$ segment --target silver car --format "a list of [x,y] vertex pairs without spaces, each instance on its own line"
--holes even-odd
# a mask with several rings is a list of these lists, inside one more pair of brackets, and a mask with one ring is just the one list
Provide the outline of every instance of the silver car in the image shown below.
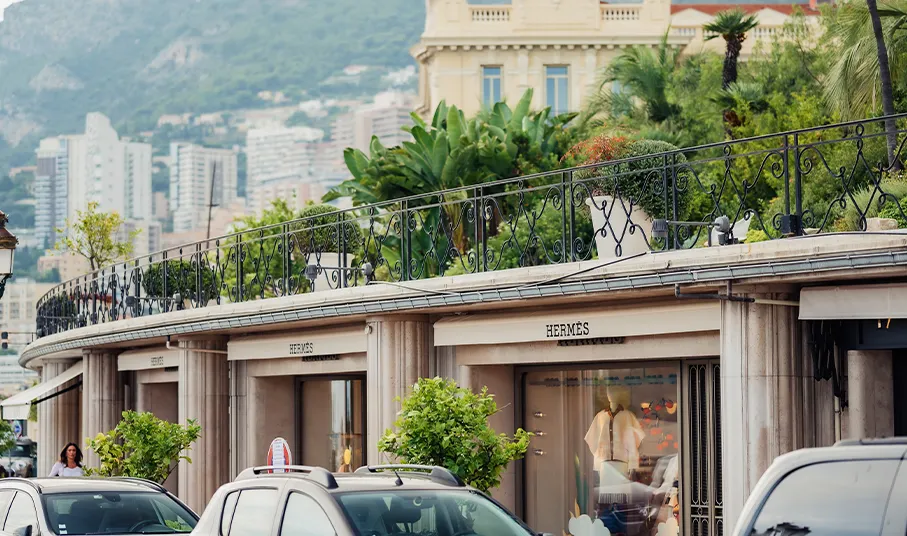
[[198,516],[160,485],[140,479],[117,478],[103,479],[81,478],[45,478],[31,479],[9,478],[0,480],[0,517],[3,521],[0,536],[4,533],[16,536],[58,535],[75,536],[94,534],[121,535],[190,533],[197,523]]
[[840,442],[833,447],[800,450],[778,457],[758,482],[744,507],[731,536],[905,536],[907,528],[907,438]]

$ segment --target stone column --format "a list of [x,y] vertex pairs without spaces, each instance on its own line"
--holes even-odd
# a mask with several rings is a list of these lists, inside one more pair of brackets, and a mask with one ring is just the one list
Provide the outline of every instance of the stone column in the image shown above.
[[[722,399],[721,415],[722,431],[724,520],[732,524],[737,519],[748,496],[760,477],[777,456],[804,446],[803,421],[803,366],[796,307],[723,301],[721,320],[721,377]],[[791,300],[790,296],[783,294],[750,294],[751,297],[776,300]]]
[[893,375],[892,351],[848,351],[847,362],[849,415],[848,432],[850,438],[855,439],[890,437],[894,435],[894,416]]
[[226,350],[226,340],[219,338],[189,338],[179,340],[180,355],[179,362],[179,423],[184,426],[189,419],[195,420],[201,428],[201,437],[188,454],[193,463],[181,462],[179,468],[179,496],[195,511],[201,513],[214,492],[223,484],[230,480],[229,389],[229,371]]
[[367,464],[381,463],[386,460],[378,454],[377,441],[387,428],[391,429],[401,405],[394,398],[406,396],[418,379],[429,375],[429,359],[432,347],[432,325],[427,316],[400,316],[373,317],[367,320],[368,330],[367,356],[368,362],[367,385],[367,443]]
[[[101,433],[106,433],[114,429],[122,418],[124,387],[118,368],[116,355],[110,352],[85,350],[83,354],[82,419],[82,431],[86,438],[90,439]],[[93,453],[86,450],[84,464],[90,467],[99,467],[99,458]]]
[[[81,432],[80,391],[76,388],[66,393],[37,404],[39,433],[38,464],[36,476],[46,476],[50,471],[54,463],[58,461],[60,452],[67,443],[72,442],[77,443],[84,452],[85,442]],[[61,374],[74,365],[77,361],[69,360],[49,360],[44,362],[41,372],[41,382],[46,382]],[[62,386],[57,390],[64,390],[79,382],[79,377]]]

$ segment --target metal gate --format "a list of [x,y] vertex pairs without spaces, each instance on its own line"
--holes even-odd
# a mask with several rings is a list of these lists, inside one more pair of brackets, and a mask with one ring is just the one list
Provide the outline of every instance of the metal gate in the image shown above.
[[724,531],[723,516],[721,434],[720,409],[721,405],[720,368],[718,359],[704,362],[685,363],[685,376],[684,397],[686,410],[684,414],[686,424],[684,428],[686,477],[684,481],[684,535],[699,536],[722,536]]

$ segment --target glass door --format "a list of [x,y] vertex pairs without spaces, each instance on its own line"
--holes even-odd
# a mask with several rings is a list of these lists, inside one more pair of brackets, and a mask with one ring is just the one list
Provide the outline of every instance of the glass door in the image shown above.
[[681,439],[679,401],[679,365],[659,365],[648,366],[528,371],[523,375],[524,427],[534,433],[525,463],[525,509],[527,522],[536,531],[561,535],[605,534],[631,536],[676,536],[680,535]]
[[304,465],[319,466],[334,472],[352,472],[365,463],[365,380],[360,377],[339,378],[304,378],[299,380],[297,389],[298,409],[297,429],[300,451],[296,461]]

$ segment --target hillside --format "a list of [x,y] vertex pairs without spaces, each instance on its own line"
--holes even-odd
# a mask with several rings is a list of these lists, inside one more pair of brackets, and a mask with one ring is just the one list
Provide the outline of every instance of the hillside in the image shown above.
[[329,95],[342,97],[369,94],[379,90],[381,76],[352,78],[341,76],[343,68],[352,64],[379,67],[374,72],[386,72],[413,64],[407,49],[418,40],[424,21],[424,2],[409,0],[117,0],[25,0],[8,8],[0,25],[0,174],[5,166],[18,165],[40,135],[79,131],[87,111],[102,111],[126,132],[150,128],[163,113],[200,113],[266,105],[255,96],[262,90],[281,91],[293,99]]

